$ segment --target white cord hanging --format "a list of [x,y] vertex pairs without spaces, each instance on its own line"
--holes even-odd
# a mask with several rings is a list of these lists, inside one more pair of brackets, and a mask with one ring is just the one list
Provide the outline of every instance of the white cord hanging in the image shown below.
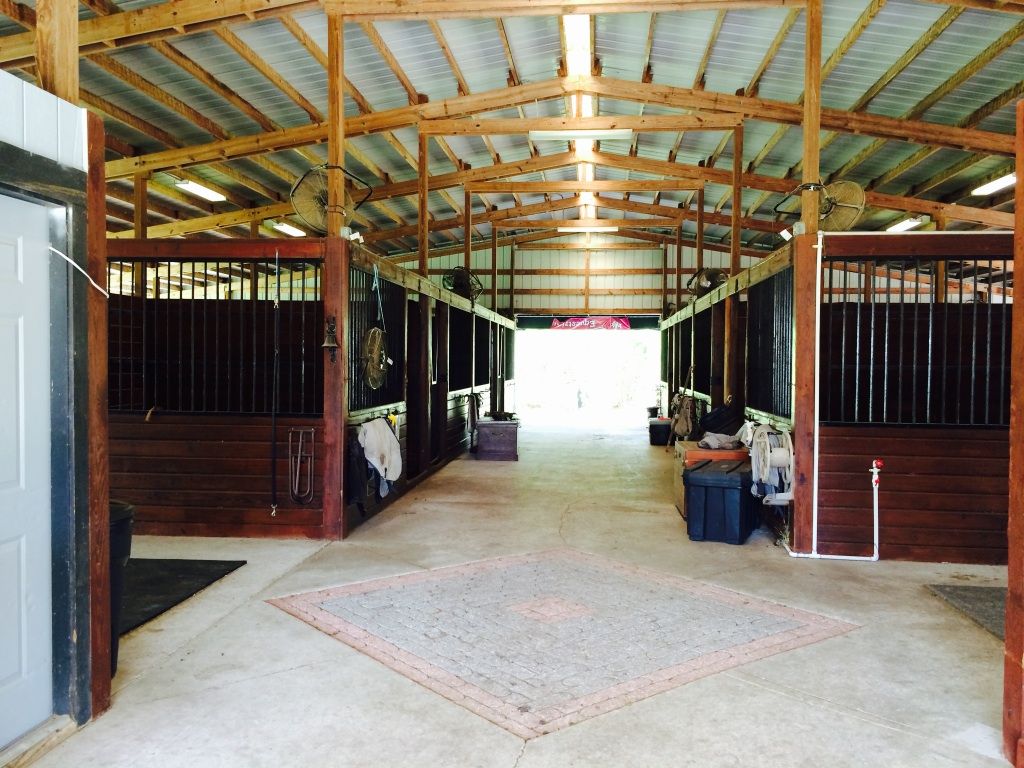
[[87,278],[94,288],[104,295],[105,298],[109,299],[109,292],[103,288],[79,265],[66,255],[57,249],[49,245],[49,250],[59,256],[83,275]]
[[376,295],[378,307],[378,319],[381,324],[381,328],[386,332],[386,327],[384,319],[381,292],[380,288],[378,267],[376,263],[373,264],[373,281],[371,289]]

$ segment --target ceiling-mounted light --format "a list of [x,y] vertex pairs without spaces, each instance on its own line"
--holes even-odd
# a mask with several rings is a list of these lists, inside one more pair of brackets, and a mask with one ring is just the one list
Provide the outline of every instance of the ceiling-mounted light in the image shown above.
[[276,222],[271,225],[273,229],[293,237],[303,237],[307,234],[302,230],[286,222]]
[[561,141],[581,141],[586,140],[595,141],[632,140],[634,132],[630,129],[559,129],[557,130],[532,130],[528,132],[529,140],[534,141],[556,140]]
[[779,234],[783,240],[787,242],[791,240],[793,236],[789,229],[783,229]]
[[558,227],[556,232],[563,233],[613,233],[618,231],[618,226],[585,226],[575,227],[567,226],[565,227]]
[[185,192],[212,202],[221,202],[226,200],[226,197],[222,194],[191,180],[176,180],[175,186]]
[[918,218],[910,218],[902,220],[888,227],[886,232],[897,233],[904,232],[915,229],[923,224],[925,220],[922,216]]
[[1016,174],[1010,174],[994,180],[974,189],[971,194],[975,196],[989,196],[1015,185],[1016,183]]

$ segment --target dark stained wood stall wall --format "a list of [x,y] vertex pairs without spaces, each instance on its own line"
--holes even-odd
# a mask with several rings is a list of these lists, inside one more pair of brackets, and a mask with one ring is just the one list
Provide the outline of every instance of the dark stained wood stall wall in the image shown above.
[[[111,486],[113,495],[136,504],[136,532],[150,534],[171,535],[324,537],[323,514],[323,420],[283,416],[278,419],[278,458],[277,462],[278,506],[276,515],[271,517],[271,421],[270,417],[157,413],[147,422],[143,413],[110,413]],[[288,453],[288,430],[293,427],[315,427],[316,434],[313,502],[302,506],[289,498]]]
[[962,428],[834,426],[822,425],[819,440],[819,551],[824,554],[870,555],[872,550],[872,493],[869,469],[875,456],[884,458],[879,495],[881,558],[941,562],[1006,564],[1007,560],[1008,468],[1009,442],[1007,428]]
[[[338,527],[328,523],[324,500],[329,420],[316,414],[324,397],[322,373],[345,370],[346,349],[340,350],[337,370],[317,359],[314,377],[283,391],[277,429],[277,511],[271,515],[271,424],[266,387],[248,388],[250,374],[265,384],[272,349],[259,341],[271,327],[256,326],[255,340],[212,336],[190,348],[196,360],[183,377],[200,380],[219,369],[223,385],[230,381],[230,403],[222,390],[213,405],[179,396],[174,386],[167,387],[168,370],[177,381],[175,334],[195,337],[188,301],[114,296],[110,320],[111,398],[110,428],[111,482],[113,495],[136,505],[136,530],[151,534],[330,538],[338,535]],[[438,308],[435,321],[423,331],[430,334],[436,326],[445,334],[443,367],[438,365],[430,392],[434,409],[430,438],[434,443],[425,467],[410,461],[410,410],[398,386],[397,401],[360,410],[336,409],[344,421],[343,441],[350,446],[362,421],[394,414],[403,458],[403,476],[383,501],[374,492],[357,494],[366,469],[346,462],[334,487],[344,486],[340,532],[344,536],[428,474],[469,448],[468,389],[449,392],[446,320],[450,311],[462,318],[459,332],[450,339],[455,364],[476,361],[477,393],[485,409],[489,398],[489,329],[495,319],[476,317],[482,346],[474,355],[469,303],[387,263],[379,263],[380,273],[400,299],[415,293]],[[295,503],[289,496],[288,431],[292,428],[315,428],[314,496],[309,504]],[[307,355],[322,356],[323,310],[319,303],[306,301],[284,314],[294,320],[281,326],[282,361],[303,344]],[[147,392],[124,376],[124,363],[143,342],[141,318],[147,316],[147,334],[165,327],[172,329],[170,349],[147,369]],[[409,328],[404,330],[401,316],[389,319],[389,343],[418,349],[416,312],[408,312]],[[239,328],[238,315],[247,301],[223,300],[205,307],[207,321],[217,313],[220,328]],[[162,248],[172,253],[174,247],[157,241],[116,241],[111,260],[126,259]],[[247,367],[221,361],[218,368],[211,366],[211,355],[248,345]],[[313,241],[298,246],[310,259],[323,256]],[[245,259],[246,243],[230,243],[231,253]],[[339,315],[338,342],[351,343]],[[329,395],[327,402],[348,403],[347,394]],[[203,412],[206,407],[243,412],[227,414]],[[210,249],[216,255],[221,244],[180,247]],[[402,368],[405,355],[395,347],[396,364]],[[264,244],[254,241],[247,243],[256,253]],[[140,404],[159,403],[151,413]],[[365,256],[358,267],[366,270]],[[463,307],[448,308],[446,301]]]

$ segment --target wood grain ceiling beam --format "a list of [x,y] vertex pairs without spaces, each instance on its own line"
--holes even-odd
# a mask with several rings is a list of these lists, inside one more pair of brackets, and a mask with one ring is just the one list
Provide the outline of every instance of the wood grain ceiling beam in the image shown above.
[[550,182],[520,181],[492,181],[467,184],[465,189],[472,193],[530,193],[534,194],[592,192],[646,192],[667,190],[687,190],[696,189],[700,184],[692,182],[683,182],[677,179],[666,180],[640,180],[629,181],[599,180],[586,182],[582,181],[554,181]]
[[[346,118],[345,133],[347,137],[383,132],[414,126],[421,120],[445,117],[462,117],[563,95],[566,85],[560,80],[549,80],[538,83],[494,90],[422,105],[413,105]],[[242,157],[325,142],[328,128],[324,122],[193,146],[179,151],[165,151],[106,163],[107,179],[133,175],[141,171],[151,171]]]
[[680,218],[653,218],[649,219],[547,219],[543,220],[525,219],[511,219],[495,222],[494,226],[499,229],[555,229],[568,227],[573,228],[604,227],[655,228],[671,228],[679,226]]
[[422,120],[416,125],[421,134],[436,136],[469,135],[502,135],[523,134],[532,131],[561,131],[632,130],[644,132],[690,131],[705,130],[712,131],[733,129],[742,123],[741,116],[733,114],[692,114],[688,115],[649,117],[624,116],[570,117],[511,119],[442,119]]
[[[580,87],[592,94],[631,101],[643,101],[690,110],[729,112],[765,121],[796,125],[802,123],[802,108],[796,104],[762,99],[600,77],[580,81],[551,80],[416,106],[398,108],[346,119],[346,137],[414,126],[422,119],[466,116],[562,95]],[[200,164],[318,143],[326,140],[326,125],[317,124],[247,136],[107,162],[107,178],[117,178],[184,165]],[[1013,137],[1006,134],[863,114],[825,108],[822,112],[822,126],[827,129],[882,137],[989,154],[1013,156]]]
[[[800,104],[655,84],[639,83],[602,77],[585,79],[579,86],[584,92],[617,99],[645,101],[682,109],[739,113],[746,118],[792,125],[802,124],[803,110]],[[822,128],[841,132],[869,135],[878,137],[1009,156],[1013,154],[1013,135],[935,124],[826,108],[821,111]]]
[[[999,227],[1012,227],[1012,214],[1004,212],[925,200],[917,198],[868,192],[866,204],[882,208],[933,215],[944,215],[950,220],[968,221]],[[731,171],[642,158],[633,158],[601,152],[595,152],[594,163],[611,167],[629,169],[664,175],[672,175],[726,185],[731,184]],[[790,193],[794,187],[793,180],[749,173],[742,175],[742,187],[780,193]]]
[[[676,209],[663,205],[643,203],[636,201],[604,197],[598,197],[595,202],[598,208],[660,216],[678,217],[682,220],[696,221],[698,217],[697,211],[684,208]],[[742,229],[773,233],[779,232],[786,227],[782,224],[770,220],[741,217],[739,222]],[[704,223],[728,227],[732,227],[732,216],[705,212],[704,217]]]

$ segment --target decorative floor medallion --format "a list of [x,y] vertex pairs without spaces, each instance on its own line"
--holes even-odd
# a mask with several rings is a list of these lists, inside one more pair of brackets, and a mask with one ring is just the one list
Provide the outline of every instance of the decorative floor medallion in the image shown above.
[[525,739],[545,734],[717,672],[845,633],[854,625],[680,577],[660,573],[572,550],[558,550],[494,559],[353,584],[269,601],[278,607]]

